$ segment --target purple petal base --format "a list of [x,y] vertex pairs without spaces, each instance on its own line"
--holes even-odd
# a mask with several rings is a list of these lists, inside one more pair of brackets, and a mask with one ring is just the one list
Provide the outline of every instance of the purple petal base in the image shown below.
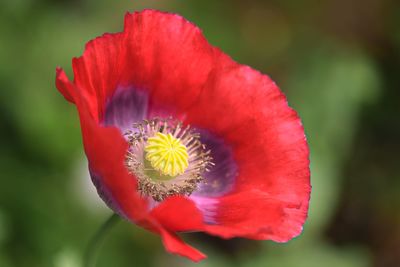
[[89,171],[91,178],[92,181],[96,188],[97,192],[100,197],[105,203],[109,208],[122,217],[127,218],[120,207],[117,201],[115,201],[111,194],[108,190],[104,185],[102,181],[102,177],[94,172],[89,165]]
[[104,126],[114,126],[120,129],[123,134],[127,129],[131,128],[132,124],[136,122],[140,122],[144,119],[147,114],[148,108],[148,95],[145,91],[141,90],[131,87],[126,88],[124,87],[119,87],[115,92],[113,96],[107,101],[103,122]]
[[206,145],[206,150],[211,149],[211,155],[215,164],[210,171],[204,174],[204,180],[198,187],[198,188],[189,198],[195,202],[197,208],[202,212],[204,221],[209,224],[216,224],[215,215],[217,211],[218,203],[219,202],[218,198],[230,192],[234,188],[236,176],[238,172],[238,168],[234,160],[232,149],[224,143],[222,139],[218,138],[204,130],[197,130],[201,135],[201,142]]
[[233,153],[231,148],[225,144],[223,140],[215,136],[204,130],[197,130],[201,136],[201,142],[206,145],[206,149],[211,151],[211,155],[215,164],[209,172],[204,173],[204,182],[200,184],[197,190],[193,194],[194,196],[201,197],[219,197],[231,191],[234,185],[238,170],[237,166],[233,158]]

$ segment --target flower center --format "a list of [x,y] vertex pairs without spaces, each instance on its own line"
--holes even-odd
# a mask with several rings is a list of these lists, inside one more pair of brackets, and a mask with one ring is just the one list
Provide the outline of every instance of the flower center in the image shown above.
[[187,148],[183,145],[179,138],[176,138],[171,135],[171,133],[165,134],[158,131],[155,136],[148,138],[147,143],[144,149],[147,154],[145,158],[150,161],[152,167],[156,170],[160,171],[164,175],[168,175],[173,177],[179,174],[183,174],[188,166],[188,160],[189,156],[187,152]]
[[208,169],[214,165],[211,161],[210,151],[206,151],[205,145],[200,142],[200,135],[196,133],[188,126],[183,128],[181,123],[170,119],[162,120],[157,118],[150,120],[144,120],[143,122],[134,124],[130,130],[126,134],[129,144],[129,148],[126,155],[125,162],[128,171],[137,177],[138,184],[138,190],[142,195],[151,197],[157,201],[161,201],[170,196],[177,195],[184,195],[189,196],[197,187],[199,183],[203,181],[203,173],[210,170]]

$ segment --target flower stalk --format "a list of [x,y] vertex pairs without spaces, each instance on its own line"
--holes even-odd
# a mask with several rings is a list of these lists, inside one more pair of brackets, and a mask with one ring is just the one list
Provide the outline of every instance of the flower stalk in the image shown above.
[[86,249],[84,256],[84,267],[94,267],[96,263],[98,253],[101,246],[107,234],[116,224],[120,219],[119,215],[115,213],[113,213],[103,224],[97,231],[90,241]]

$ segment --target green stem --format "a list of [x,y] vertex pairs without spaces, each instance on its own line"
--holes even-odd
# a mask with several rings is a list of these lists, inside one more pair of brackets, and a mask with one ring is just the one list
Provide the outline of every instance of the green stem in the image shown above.
[[90,241],[85,252],[84,257],[84,267],[94,267],[96,263],[97,255],[100,247],[106,235],[117,222],[119,221],[120,217],[116,214],[115,213],[110,216],[98,230],[91,240]]

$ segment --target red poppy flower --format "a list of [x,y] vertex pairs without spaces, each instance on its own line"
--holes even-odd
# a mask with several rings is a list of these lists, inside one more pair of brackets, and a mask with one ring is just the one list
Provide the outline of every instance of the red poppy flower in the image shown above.
[[161,236],[167,251],[198,261],[205,257],[202,253],[183,242],[175,233],[185,231],[201,231],[224,238],[240,237],[285,242],[300,234],[307,215],[310,191],[309,152],[302,125],[295,111],[288,107],[286,98],[270,78],[248,67],[239,64],[208,43],[198,28],[178,15],[151,10],[126,15],[123,33],[107,34],[88,42],[82,57],[73,59],[74,82],[69,81],[63,69],[57,68],[56,86],[66,99],[76,105],[80,119],[84,147],[89,163],[90,174],[99,194],[108,206],[123,217]]

